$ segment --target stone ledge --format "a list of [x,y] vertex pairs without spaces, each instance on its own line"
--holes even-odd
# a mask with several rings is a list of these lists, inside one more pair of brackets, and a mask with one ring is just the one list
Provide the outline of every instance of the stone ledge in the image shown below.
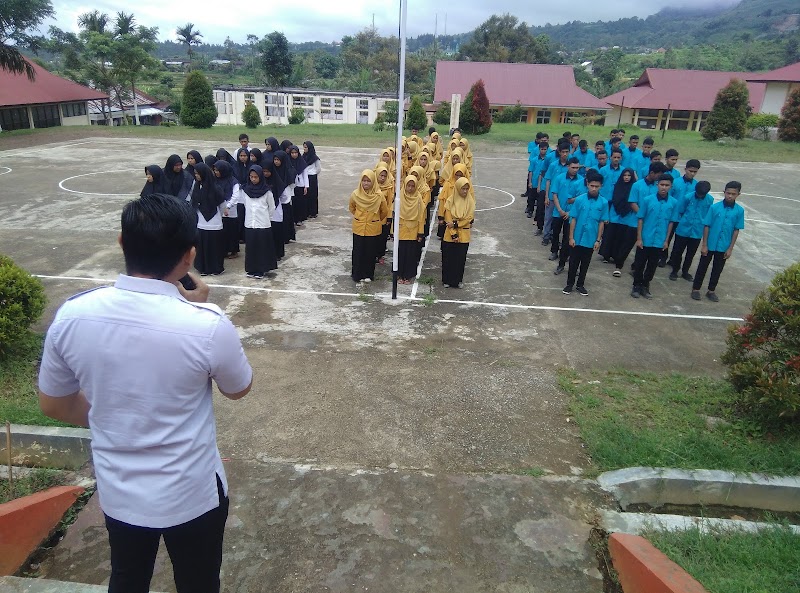
[[[15,465],[77,470],[89,460],[91,452],[91,434],[89,429],[81,428],[50,427],[11,424],[12,440],[12,460]],[[5,439],[0,439],[0,459],[6,459],[6,452]]]
[[[741,520],[713,518],[703,518],[678,515],[643,513],[623,513],[612,511],[600,510],[600,522],[603,530],[610,533],[622,533],[634,535],[641,535],[645,531],[650,528],[662,531],[679,531],[697,528],[703,533],[707,533],[716,529],[738,529],[745,532],[753,533],[766,529],[775,528],[774,524]],[[790,525],[790,529],[800,536],[800,526]]]
[[656,509],[666,504],[685,505],[715,505],[787,512],[800,512],[800,479],[795,477],[777,477],[758,474],[739,474],[731,472],[714,470],[682,470],[663,468],[634,467],[603,473],[597,479],[598,485],[615,497],[623,510],[634,504],[646,504]]

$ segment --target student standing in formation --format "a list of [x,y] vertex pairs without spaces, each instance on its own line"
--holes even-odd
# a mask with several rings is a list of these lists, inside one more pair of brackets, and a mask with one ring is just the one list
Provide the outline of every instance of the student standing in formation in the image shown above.
[[409,284],[415,279],[421,252],[421,246],[424,239],[424,228],[425,220],[423,200],[417,190],[418,186],[422,183],[413,175],[409,175],[404,181],[401,193],[399,215],[399,242],[398,265],[399,284]]
[[552,239],[550,261],[558,260],[558,265],[553,273],[557,275],[564,271],[571,250],[569,242],[569,214],[571,207],[578,195],[585,193],[585,179],[577,174],[580,166],[577,158],[571,157],[568,161],[567,172],[554,178],[553,185],[551,185],[551,194],[554,205],[552,227]]
[[[685,196],[679,200],[674,222],[676,223],[675,237],[669,264],[672,269],[669,279],[677,282],[679,269],[681,271],[681,277],[688,281],[692,281],[693,277],[689,272],[695,255],[702,239],[705,217],[714,200],[710,194],[711,184],[707,181],[699,181],[693,193]],[[686,255],[684,260],[684,250]]]
[[719,298],[715,291],[726,262],[730,258],[739,235],[739,231],[744,229],[744,208],[736,202],[741,192],[742,184],[737,181],[729,181],[725,187],[723,201],[713,204],[709,209],[704,220],[704,229],[700,247],[701,257],[694,276],[693,287],[691,295],[694,300],[700,300],[700,293],[709,264],[713,264],[706,297],[713,302],[718,302]]
[[603,181],[602,175],[590,169],[585,177],[587,192],[577,197],[570,210],[569,237],[569,243],[571,247],[567,284],[562,292],[570,295],[577,281],[577,291],[583,296],[589,296],[584,284],[593,253],[599,249],[605,225],[608,221],[609,215],[608,202],[600,196],[600,191]]
[[[630,204],[637,214],[637,216],[627,220],[628,224],[634,225],[634,229],[638,227],[638,210],[646,198],[656,194],[658,190],[658,180],[661,175],[665,173],[665,167],[663,163],[651,163],[650,169],[647,176],[635,182],[632,188],[629,198]],[[632,274],[636,265],[636,258],[631,268]]]
[[313,219],[317,218],[319,211],[319,192],[318,177],[321,171],[321,162],[317,154],[313,143],[307,140],[303,144],[303,157],[307,165],[306,173],[308,181],[308,191],[306,195],[307,204],[308,218]]
[[[679,206],[683,203],[684,197],[694,194],[698,182],[695,177],[699,170],[700,166],[699,160],[695,159],[691,159],[686,163],[684,175],[674,178],[671,194],[675,199]],[[659,267],[665,267],[669,254],[667,249],[662,254],[659,263]],[[675,226],[673,226],[672,232],[669,237],[668,244],[671,243],[675,232]]]
[[528,218],[534,216],[534,222],[537,228],[534,232],[534,236],[540,236],[543,234],[545,213],[544,192],[540,186],[543,169],[547,160],[547,155],[550,147],[543,142],[538,146],[538,154],[534,160],[529,163],[529,179],[530,187],[528,196],[527,214]]
[[673,177],[673,182],[681,176],[679,171],[674,167],[677,163],[679,156],[679,152],[675,149],[668,149],[664,155],[666,168],[666,173]]
[[302,228],[308,217],[307,198],[308,188],[307,165],[300,151],[299,147],[292,145],[289,150],[290,163],[291,167],[295,172],[294,190],[292,202],[293,206],[293,215],[295,219],[295,225]]
[[633,209],[629,199],[632,188],[635,182],[633,169],[623,169],[621,175],[614,188],[611,201],[609,202],[609,223],[606,227],[599,252],[603,263],[615,263],[614,277],[620,277],[624,262],[636,242],[636,213]]
[[655,274],[661,253],[666,246],[675,215],[676,201],[669,193],[673,182],[672,176],[663,172],[658,179],[657,194],[645,197],[639,201],[636,252],[633,287],[630,295],[635,298],[643,297],[651,300],[650,284]]
[[639,135],[632,135],[629,139],[629,143],[627,147],[621,149],[622,151],[622,157],[621,166],[624,168],[636,168],[641,161],[642,150],[638,149],[639,139]]
[[638,161],[631,167],[637,172],[637,177],[640,178],[646,175],[648,168],[643,175],[638,175],[642,170],[649,166],[651,158],[651,153],[654,145],[654,141],[652,137],[646,137],[642,143],[642,149],[639,155]]
[[552,238],[552,228],[554,205],[551,198],[552,184],[554,179],[560,175],[566,173],[569,150],[568,144],[559,144],[556,151],[550,158],[557,154],[557,159],[552,160],[545,171],[539,174],[541,178],[537,183],[540,187],[543,181],[545,197],[545,207],[543,236],[542,245],[550,245]]
[[587,170],[597,167],[597,161],[594,153],[588,149],[588,142],[585,140],[580,140],[578,144],[578,149],[573,152],[572,156],[578,159],[581,166],[579,170],[579,175],[586,178]]
[[263,173],[263,169],[258,165],[251,165],[247,182],[242,192],[245,197],[246,207],[245,225],[246,231],[245,272],[249,278],[262,279],[266,276],[274,276],[273,270],[277,269],[278,265],[275,249],[275,242],[272,236],[271,219],[276,207],[274,197]]
[[217,161],[213,170],[215,177],[215,182],[223,198],[222,211],[222,216],[224,239],[224,253],[230,260],[239,256],[239,233],[238,206],[241,187],[237,179],[233,176],[231,166],[225,161]]
[[[244,146],[236,151],[236,162],[233,168],[233,174],[242,189],[247,184],[249,177],[249,169],[251,165],[250,158],[250,152],[249,148]],[[239,225],[238,232],[238,239],[241,244],[245,239],[245,208],[244,199],[240,199],[237,204],[237,220]],[[243,141],[240,138],[240,143]]]
[[183,168],[183,162],[177,153],[169,156],[164,169],[165,192],[184,201],[188,195],[194,180],[192,176]]
[[351,193],[348,208],[353,216],[352,228],[353,240],[351,278],[356,282],[371,282],[374,278],[374,273],[382,226],[389,213],[383,194],[378,186],[377,178],[373,170],[365,169],[361,174],[358,187]]
[[464,273],[472,226],[474,222],[475,206],[475,199],[471,183],[467,177],[462,177],[455,182],[455,190],[451,198],[447,200],[444,211],[445,231],[442,246],[442,282],[445,287],[462,288]]
[[390,173],[386,163],[380,161],[375,169],[378,185],[384,197],[388,212],[388,216],[382,227],[377,255],[378,259],[377,263],[382,265],[385,264],[385,256],[387,252],[387,242],[392,229],[395,192],[395,179]]
[[286,244],[296,240],[296,236],[293,212],[292,198],[294,191],[296,176],[295,172],[289,163],[289,158],[287,153],[282,150],[278,150],[273,155],[270,180],[273,187],[273,191],[282,205],[282,216],[284,235],[284,241]]
[[194,264],[201,276],[223,274],[225,250],[222,216],[220,205],[225,201],[214,180],[214,175],[209,166],[204,163],[197,163],[194,168],[196,182],[193,187],[189,198],[197,213],[197,225],[199,232],[196,257]]
[[168,193],[164,177],[163,170],[157,165],[149,165],[144,168],[146,178],[146,182],[140,193],[140,197],[143,197],[157,193]]
[[612,197],[614,187],[622,174],[623,168],[621,164],[623,154],[621,150],[617,148],[612,150],[609,159],[609,163],[599,170],[604,179],[603,185],[601,188],[601,196],[610,201]]

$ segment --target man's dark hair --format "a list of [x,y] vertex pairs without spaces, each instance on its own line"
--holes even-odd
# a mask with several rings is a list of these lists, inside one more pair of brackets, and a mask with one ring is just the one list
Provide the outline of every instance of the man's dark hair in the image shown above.
[[591,182],[599,182],[602,184],[604,180],[603,176],[598,172],[592,169],[587,171],[585,180],[587,185]]
[[696,190],[697,195],[701,195],[704,196],[708,194],[711,190],[711,186],[710,181],[702,180],[697,183]]
[[197,243],[197,214],[188,202],[167,194],[152,194],[125,204],[121,217],[121,242],[128,275],[141,274],[158,279],[162,279],[172,272],[186,252]]
[[560,152],[563,150],[569,150],[570,146],[568,142],[561,140],[560,140],[557,146],[557,151]]
[[623,154],[622,150],[617,147],[613,148],[612,147],[611,154],[613,157],[613,154],[621,154],[619,155],[623,156]]
[[689,159],[686,164],[686,168],[695,168],[699,169],[701,166],[700,160],[696,159]]
[[596,156],[604,155],[608,156],[608,154],[606,150],[604,149],[602,149],[596,152]]
[[436,128],[434,126],[430,126],[428,132],[429,135],[435,132],[436,132]]
[[643,141],[643,145],[648,145],[652,146],[654,145],[654,141],[653,138],[648,136]]
[[580,134],[576,133],[572,133],[574,134],[571,134],[570,138],[580,138]]
[[621,138],[617,137],[613,137],[610,142],[612,146],[616,144],[622,143],[621,142]]
[[665,158],[667,158],[678,157],[679,155],[678,151],[672,148],[667,150],[665,154]]
[[653,158],[662,156],[662,155],[659,151],[655,150],[653,151],[651,151],[650,155],[651,159]]
[[541,131],[539,133],[538,131],[535,137],[537,141],[541,139],[544,135]]
[[740,182],[736,181],[729,181],[725,186],[725,190],[730,189],[734,189],[741,193],[742,185]]
[[618,134],[620,130],[618,129],[612,129],[610,133],[611,134]]
[[541,137],[542,139],[547,138],[549,141],[549,134],[545,132],[543,132]]
[[604,146],[605,144],[606,143],[602,140],[599,140],[595,142],[595,147],[600,146]]
[[567,131],[566,131],[562,134],[562,138],[569,139],[571,136],[571,132]]
[[662,181],[669,181],[670,184],[673,184],[674,182],[673,176],[667,173],[662,173],[657,179],[657,183],[659,183]]
[[582,148],[587,148],[588,146],[588,142],[584,139],[583,139],[579,141],[579,147]]
[[576,158],[578,157],[572,157],[568,159],[567,163],[568,165],[573,164],[579,164],[580,166],[580,161]]
[[634,134],[635,135],[630,136],[629,140],[638,140],[639,138],[639,136]]
[[244,140],[248,140],[249,142],[249,138],[248,134],[244,133],[243,133],[239,135],[239,141]]
[[652,162],[649,167],[649,173],[655,173],[659,175],[664,174],[667,169],[665,164],[661,162]]

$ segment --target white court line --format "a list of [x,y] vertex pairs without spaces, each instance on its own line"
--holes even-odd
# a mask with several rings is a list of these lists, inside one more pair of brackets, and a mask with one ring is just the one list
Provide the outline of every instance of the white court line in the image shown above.
[[0,169],[7,169],[4,171],[0,172],[0,175],[8,174],[8,173],[12,172],[12,169],[8,167],[0,167]]
[[[432,238],[434,228],[433,219],[430,222],[429,232],[427,239],[422,251],[418,265],[417,272],[410,296],[411,299],[415,300],[419,284],[419,278],[422,272],[425,257]],[[432,210],[432,217],[438,213],[438,208],[439,202],[438,196]],[[392,257],[395,257],[394,252]]]
[[[747,217],[746,222],[753,222],[767,224],[782,226],[800,226],[800,223],[790,223],[764,220]],[[800,203],[798,199],[776,196],[759,194],[745,193],[744,192],[739,195],[748,196],[770,198],[791,201]],[[724,193],[718,192],[709,192],[714,197],[716,201],[722,201],[724,198]],[[742,204],[744,208],[749,209],[751,205],[747,204]]]
[[475,212],[481,212],[505,208],[514,204],[516,199],[514,195],[507,191],[492,187],[479,185],[476,184],[475,187],[483,188],[492,190],[504,193],[510,197],[512,201],[507,204],[500,206],[492,207],[488,208],[476,209]]
[[134,172],[138,170],[134,169],[126,169],[124,170],[116,170],[93,172],[76,175],[61,180],[58,185],[60,189],[72,193],[94,196],[119,196],[126,197],[135,196],[135,193],[126,193],[122,194],[118,193],[100,193],[86,192],[77,190],[73,190],[66,187],[63,184],[68,181],[76,178],[94,175],[121,172]]
[[[743,318],[731,317],[649,312],[599,309],[537,305],[523,305],[477,301],[446,299],[436,299],[436,303],[447,303],[451,304],[535,311],[536,310],[564,312],[597,313],[601,314],[678,319],[736,322],[742,322]],[[269,293],[332,296],[358,298],[361,294],[355,293],[283,289],[223,284],[210,284],[210,288],[221,288]],[[103,279],[87,277],[42,275],[35,274],[32,276],[43,279],[68,280],[92,282],[106,284],[113,284],[117,279]],[[397,299],[419,302],[426,302],[421,298],[399,295]],[[391,302],[391,293],[378,293],[372,296]]]

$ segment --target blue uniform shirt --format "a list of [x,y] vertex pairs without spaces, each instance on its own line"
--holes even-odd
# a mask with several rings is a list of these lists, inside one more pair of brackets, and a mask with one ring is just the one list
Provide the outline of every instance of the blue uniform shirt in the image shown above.
[[678,223],[675,231],[677,235],[693,239],[701,239],[703,233],[705,217],[709,209],[714,202],[713,198],[709,193],[702,198],[698,198],[695,193],[685,196],[678,201],[678,205],[673,222]]
[[624,169],[622,166],[614,169],[609,160],[609,164],[599,169],[599,173],[603,176],[603,183],[601,187],[600,195],[608,201],[611,201],[615,184],[619,179]]
[[674,217],[674,212],[677,205],[675,198],[669,195],[664,199],[659,199],[657,194],[644,197],[639,204],[638,218],[643,220],[642,235],[643,246],[662,248],[668,236],[669,226]]
[[588,248],[593,248],[597,239],[600,222],[608,222],[609,218],[609,206],[607,201],[599,196],[593,198],[588,195],[588,193],[584,193],[576,198],[570,211],[570,220],[576,220],[573,235],[576,245]]
[[580,175],[585,177],[587,169],[594,167],[596,167],[597,163],[594,153],[588,150],[584,153],[579,149],[573,153],[573,156],[578,159],[581,165],[579,172]]
[[[647,198],[656,194],[658,188],[656,182],[648,183],[646,179],[642,178],[635,182],[632,186],[628,201],[637,204],[641,207],[642,202]],[[625,216],[620,218],[620,223],[633,228],[638,227],[638,217],[637,213],[631,211]]]
[[[559,174],[558,177],[551,182],[551,194],[557,194],[561,209],[565,212],[570,212],[572,205],[567,201],[571,198],[575,198],[586,191],[585,179],[581,176],[577,174],[574,178],[570,178],[567,174]],[[554,218],[560,217],[559,211],[554,208],[553,213]]]
[[632,168],[637,172],[640,161],[640,156],[642,155],[642,151],[637,148],[632,151],[629,146],[622,147],[623,157],[621,163],[622,168]]
[[547,168],[542,180],[546,188],[546,181],[551,180],[550,193],[554,192],[553,188],[557,177],[566,173],[568,166],[566,163],[562,165],[559,159],[557,159],[548,165],[546,163]]
[[724,200],[713,204],[709,209],[703,222],[704,226],[708,226],[709,230],[707,244],[709,251],[724,252],[729,248],[734,230],[740,230],[744,228],[744,210],[742,206],[736,203],[729,207],[724,205]]
[[532,156],[536,156],[538,154],[539,148],[538,150],[538,145],[536,141],[530,141],[528,144],[527,152]]
[[683,175],[674,180],[670,195],[674,196],[680,205],[684,197],[693,197],[698,181],[694,179],[687,181]]

